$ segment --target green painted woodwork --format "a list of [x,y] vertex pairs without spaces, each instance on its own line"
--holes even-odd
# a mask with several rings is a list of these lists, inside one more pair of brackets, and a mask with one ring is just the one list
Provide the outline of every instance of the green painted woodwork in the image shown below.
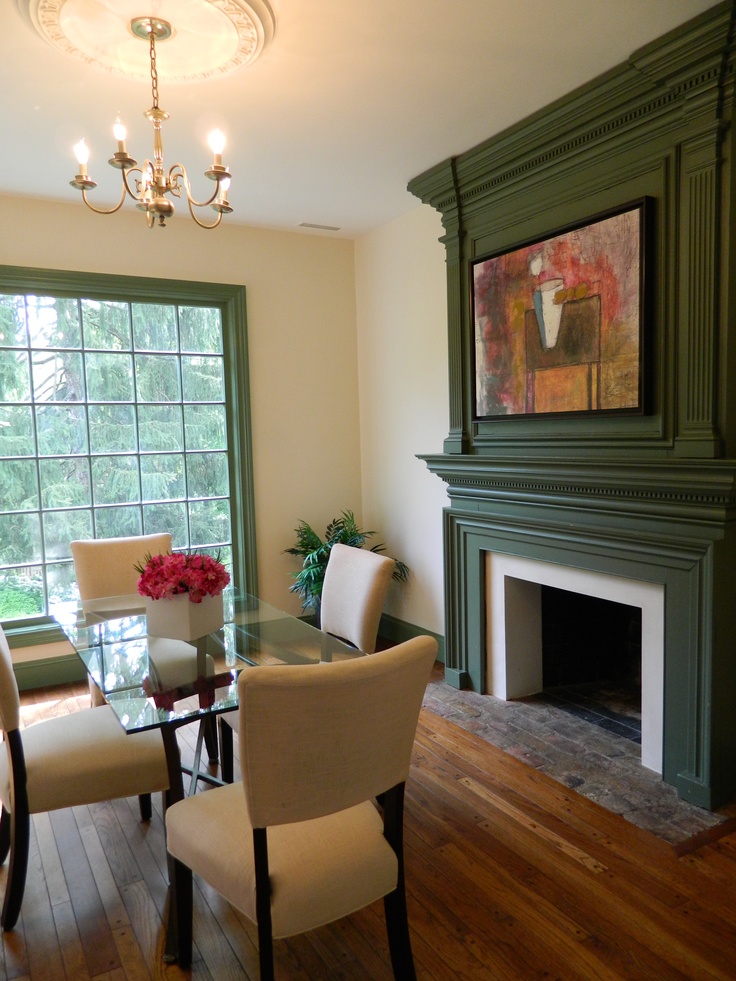
[[40,658],[30,661],[14,663],[14,671],[19,691],[34,690],[66,684],[84,682],[87,677],[87,670],[76,652],[68,655],[56,655],[46,658]]
[[122,300],[128,302],[170,302],[182,305],[199,305],[219,308],[222,316],[228,425],[233,451],[230,458],[230,485],[234,580],[249,592],[256,594],[258,590],[250,410],[250,394],[245,287],[238,285],[123,276],[5,266],[0,266],[0,288],[6,292],[31,293],[74,297],[81,296],[101,300]]
[[444,637],[434,633],[418,625],[410,623],[388,614],[384,613],[381,618],[379,629],[379,637],[391,643],[391,645],[396,645],[418,636],[431,636],[438,642],[438,652],[437,659],[444,664]]
[[[736,332],[736,250],[732,246],[736,165],[731,127],[734,98],[734,7],[726,1],[635,53],[625,63],[464,154],[441,163],[409,183],[409,190],[441,213],[446,253],[450,429],[441,454],[420,457],[447,483],[451,503],[444,513],[446,629],[445,677],[451,684],[485,691],[485,552],[493,551],[665,585],[665,719],[663,776],[686,799],[710,809],[736,798],[736,608],[732,591],[736,576]],[[652,299],[644,320],[646,407],[641,416],[578,415],[480,420],[474,418],[474,334],[470,292],[471,263],[645,197],[654,204],[647,277]]]
[[[735,258],[729,253],[734,170],[730,124],[733,101],[733,52],[728,49],[730,3],[722,3],[681,29],[635,53],[628,62],[490,140],[410,181],[408,190],[440,211],[446,233],[450,399],[450,430],[444,451],[515,455],[519,439],[528,453],[566,457],[572,445],[592,452],[709,458],[736,454],[736,431],[724,406],[733,401],[734,378],[725,370],[723,326],[733,318],[733,299],[726,288]],[[473,417],[473,329],[470,305],[470,264],[479,258],[517,246],[646,196],[655,202],[652,266],[647,272],[654,298],[643,326],[649,359],[645,378],[649,410],[644,416],[525,418],[476,421]]]

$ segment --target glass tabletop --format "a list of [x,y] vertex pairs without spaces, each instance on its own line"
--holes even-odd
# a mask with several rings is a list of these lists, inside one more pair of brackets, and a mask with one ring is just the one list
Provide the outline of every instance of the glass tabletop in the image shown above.
[[82,609],[54,611],[54,615],[124,728],[131,732],[160,727],[169,723],[191,721],[206,714],[215,714],[237,708],[237,677],[240,670],[261,665],[310,664],[363,656],[359,651],[292,615],[251,595],[224,591],[225,627],[192,643],[147,635],[145,613],[140,596],[107,597],[84,605]]

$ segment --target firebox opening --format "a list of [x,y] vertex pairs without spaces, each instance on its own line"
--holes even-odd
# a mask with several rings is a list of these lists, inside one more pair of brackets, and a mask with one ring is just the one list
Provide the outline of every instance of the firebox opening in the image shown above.
[[543,679],[543,699],[570,713],[637,742],[641,742],[641,691],[642,609],[638,607],[543,584],[541,588]]

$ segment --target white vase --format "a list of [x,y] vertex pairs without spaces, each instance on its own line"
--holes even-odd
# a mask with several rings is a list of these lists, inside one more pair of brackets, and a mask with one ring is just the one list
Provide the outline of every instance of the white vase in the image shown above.
[[223,596],[205,596],[200,604],[189,601],[189,594],[184,593],[157,600],[146,597],[147,633],[152,636],[189,641],[198,639],[224,626]]

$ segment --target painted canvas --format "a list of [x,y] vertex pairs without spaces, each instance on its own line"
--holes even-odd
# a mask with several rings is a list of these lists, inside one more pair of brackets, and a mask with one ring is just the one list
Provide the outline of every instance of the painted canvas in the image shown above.
[[475,341],[475,406],[477,419],[519,415],[613,411],[630,412],[642,410],[642,352],[641,333],[643,282],[642,239],[644,220],[644,201],[634,206],[479,262],[472,267]]

